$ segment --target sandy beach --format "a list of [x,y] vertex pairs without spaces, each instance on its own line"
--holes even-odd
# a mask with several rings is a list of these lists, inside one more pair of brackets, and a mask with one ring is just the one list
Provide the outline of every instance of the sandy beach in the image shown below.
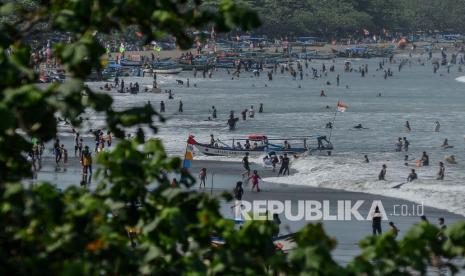
[[[358,210],[363,217],[367,218],[371,203],[375,200],[381,200],[389,219],[382,223],[383,231],[388,231],[388,222],[393,221],[400,230],[400,238],[411,226],[419,221],[419,214],[415,214],[418,204],[405,200],[357,192],[351,192],[335,189],[317,188],[305,186],[266,182],[259,183],[262,192],[251,192],[251,185],[244,185],[244,195],[243,200],[252,202],[258,200],[267,200],[292,201],[292,213],[296,211],[298,201],[304,200],[329,201],[330,205],[329,214],[335,214],[338,201],[347,200],[354,202],[361,200],[365,202]],[[334,221],[326,220],[322,222],[328,234],[338,240],[338,247],[333,253],[336,260],[344,265],[359,253],[358,241],[371,233],[371,221],[364,220],[360,221],[354,219],[346,221]],[[238,162],[231,162],[207,160],[195,160],[190,171],[195,177],[201,168],[207,168],[207,187],[201,189],[196,185],[190,188],[193,190],[210,194],[217,197],[225,191],[232,192],[236,182],[242,180],[240,175],[243,171],[242,165]],[[43,168],[37,175],[36,181],[48,181],[55,184],[60,190],[73,185],[78,185],[81,178],[81,168],[77,159],[71,155],[68,163],[57,167],[51,156],[44,157]],[[444,217],[447,224],[451,224],[459,220],[464,220],[463,216],[457,215],[444,210],[424,206],[424,215],[434,224],[439,217]],[[283,216],[279,216],[282,222],[280,229],[281,234],[294,233],[308,223],[317,222],[308,220],[290,221]],[[225,218],[235,218],[231,208],[234,203],[221,200],[221,211]],[[277,175],[269,169],[264,169],[260,164],[252,163],[250,168],[259,170],[262,178]],[[405,216],[401,215],[398,206],[407,206],[409,214]],[[93,189],[99,180],[93,179],[88,189]]]

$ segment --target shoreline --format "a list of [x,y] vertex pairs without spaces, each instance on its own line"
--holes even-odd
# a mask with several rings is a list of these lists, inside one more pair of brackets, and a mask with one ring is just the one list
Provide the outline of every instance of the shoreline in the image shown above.
[[[316,51],[322,54],[329,54],[333,53],[332,49],[339,51],[345,50],[346,48],[361,47],[365,47],[384,48],[390,45],[396,45],[394,53],[396,55],[409,53],[411,50],[409,46],[402,49],[397,48],[397,43],[393,43],[389,41],[384,41],[386,42],[367,44],[368,43],[348,44],[335,44],[327,43],[322,46],[293,46],[294,52],[300,52],[296,50],[306,49],[308,51]],[[417,46],[416,53],[425,53],[424,45],[433,45],[433,52],[439,52],[441,48],[449,48],[453,47],[453,43],[441,42],[432,42],[420,41],[414,43]],[[195,48],[184,50],[177,48],[176,49],[164,50],[156,53],[161,59],[168,58],[179,58],[182,54],[190,52],[197,53]],[[139,51],[126,51],[125,54],[129,55],[150,56],[153,51],[151,50],[141,50]],[[271,46],[263,49],[263,52],[268,53],[275,53],[275,47]],[[241,49],[244,52],[256,52],[260,49],[254,49],[250,51],[250,49]],[[113,57],[120,54],[119,52],[111,52],[109,56]],[[278,52],[282,54],[282,46],[278,47]],[[203,54],[209,53],[210,49],[203,50]]]
[[[338,202],[347,200],[353,203],[359,200],[365,201],[358,210],[365,220],[304,220],[290,221],[283,215],[279,215],[282,222],[280,228],[281,234],[286,234],[296,232],[308,223],[322,222],[327,234],[337,239],[338,245],[333,252],[335,259],[342,264],[346,264],[355,256],[360,253],[358,241],[371,234],[371,220],[367,220],[372,202],[376,200],[380,200],[389,218],[382,222],[383,231],[388,231],[388,221],[393,221],[400,230],[399,236],[402,237],[411,226],[419,221],[420,214],[414,212],[419,205],[411,201],[397,198],[360,192],[356,192],[337,189],[314,187],[299,185],[268,182],[260,182],[261,192],[250,192],[251,185],[244,184],[244,193],[243,200],[251,202],[258,200],[264,201],[275,200],[284,202],[289,200],[292,216],[297,214],[298,202],[307,200],[320,202],[329,201],[328,213],[333,216],[338,209]],[[189,189],[210,194],[220,200],[220,211],[225,218],[233,219],[234,215],[230,207],[235,203],[224,201],[220,196],[224,191],[232,192],[236,181],[242,180],[239,174],[243,172],[241,163],[236,161],[194,160],[190,172],[195,178],[202,167],[207,168],[207,175],[206,188],[199,189],[198,183]],[[48,156],[44,158],[42,171],[38,173],[38,181],[49,181],[56,184],[60,183],[57,188],[63,189],[72,185],[79,186],[80,168],[78,160],[70,155],[66,170],[54,170],[54,160]],[[424,214],[434,224],[439,217],[444,217],[447,225],[458,221],[463,221],[465,217],[442,209],[431,207],[424,205]],[[260,169],[259,174],[264,178],[272,175],[271,170],[265,170],[256,163],[251,163],[251,170]],[[403,216],[395,206],[405,206],[409,211],[408,215]],[[98,181],[94,179],[90,186],[91,190]],[[94,166],[94,173],[98,167]],[[295,169],[290,172],[295,174]],[[213,189],[210,187],[213,182]]]
[[[289,183],[288,178],[283,178],[282,182],[276,177],[277,173],[271,173],[271,168],[265,168],[255,160],[251,160],[251,170],[257,169],[262,178],[273,178],[273,181],[265,181],[267,186],[276,188],[283,187],[295,187],[299,189],[320,189],[330,191],[334,191],[352,193],[360,193],[376,197],[381,196],[402,201],[403,200],[417,204],[425,204],[428,208],[432,208],[456,215],[465,218],[464,214],[445,208],[423,203],[425,201],[416,200],[412,198],[398,197],[390,195],[383,195],[382,193],[374,191],[361,191],[332,187],[324,187]],[[218,183],[215,179],[215,191],[219,186],[223,190],[227,190],[231,191],[234,187],[236,181],[240,180],[239,176],[243,171],[241,163],[237,158],[229,160],[224,158],[220,160],[201,156],[200,160],[195,157],[192,163],[193,168],[191,172],[195,178],[202,165],[207,168],[209,174],[219,175],[221,180]],[[80,165],[77,159],[74,155],[73,136],[60,136],[60,140],[68,150],[68,163],[66,167],[61,166],[59,169],[53,168],[55,165],[49,152],[49,144],[46,145],[45,158],[47,160],[44,167],[48,168],[38,173],[40,175],[45,176],[45,180],[54,182],[61,178],[62,182],[66,187],[70,185],[79,185],[80,177]],[[295,177],[299,175],[299,170],[295,168],[291,161],[290,172],[290,178]],[[396,183],[385,182],[386,186],[395,184]],[[93,150],[92,143],[86,143]],[[89,141],[92,137],[87,137],[84,141]],[[182,158],[182,156],[169,154],[171,156],[176,156]],[[231,181],[227,184],[223,182],[227,180]],[[209,179],[207,185],[211,183]],[[403,192],[399,188],[397,191]],[[118,143],[115,139],[114,144]],[[65,174],[68,176],[60,177]],[[95,153],[93,155],[95,160]]]

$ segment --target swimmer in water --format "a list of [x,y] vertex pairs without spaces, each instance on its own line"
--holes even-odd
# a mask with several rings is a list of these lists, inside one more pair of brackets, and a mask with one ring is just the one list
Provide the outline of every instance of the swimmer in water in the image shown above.
[[445,169],[444,164],[443,162],[439,162],[439,170],[437,174],[437,180],[444,180],[445,173]]
[[382,179],[384,182],[385,178],[387,169],[387,167],[384,163],[382,166],[382,169],[379,174],[378,178],[381,182]]
[[411,169],[411,173],[409,175],[407,179],[408,182],[411,182],[417,179],[418,179],[418,175],[416,174],[415,169]]
[[454,146],[450,146],[448,143],[448,139],[446,138],[443,143],[441,147],[444,149],[451,148]]
[[365,163],[369,163],[369,160],[367,155],[364,155],[364,161]]
[[411,132],[411,128],[409,122],[410,121],[406,121],[405,123],[405,127],[407,132]]
[[362,124],[359,124],[355,126],[352,128],[359,129],[363,129],[363,128]]

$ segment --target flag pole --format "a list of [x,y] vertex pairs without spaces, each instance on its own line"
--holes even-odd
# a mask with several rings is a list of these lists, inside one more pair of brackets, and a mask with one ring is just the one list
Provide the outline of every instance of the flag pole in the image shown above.
[[[332,131],[334,127],[334,122],[335,122],[338,111],[338,106],[337,106],[335,111],[333,119],[331,129],[330,127],[330,132],[328,141],[331,141]],[[339,105],[339,100],[338,103]]]

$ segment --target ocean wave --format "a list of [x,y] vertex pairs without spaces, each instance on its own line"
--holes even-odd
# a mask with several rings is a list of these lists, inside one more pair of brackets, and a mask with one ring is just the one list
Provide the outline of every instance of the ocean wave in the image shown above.
[[[359,159],[347,156],[319,157],[308,157],[296,160],[292,163],[291,168],[298,170],[294,175],[283,177],[273,177],[265,178],[264,181],[294,185],[299,185],[346,190],[346,191],[361,192],[399,198],[450,211],[465,216],[464,188],[460,175],[461,166],[446,166],[446,180],[442,181],[435,180],[436,168],[432,166],[417,168],[413,165],[405,166],[401,158],[397,158],[392,154],[387,154],[382,160],[368,163],[364,163]],[[407,175],[412,168],[416,169],[419,176],[418,180],[403,185],[397,189],[392,187],[401,183],[405,183]],[[388,165],[387,181],[378,181],[377,177],[382,164]]]
[[455,80],[459,82],[464,82],[465,84],[465,76],[462,76],[455,79]]

